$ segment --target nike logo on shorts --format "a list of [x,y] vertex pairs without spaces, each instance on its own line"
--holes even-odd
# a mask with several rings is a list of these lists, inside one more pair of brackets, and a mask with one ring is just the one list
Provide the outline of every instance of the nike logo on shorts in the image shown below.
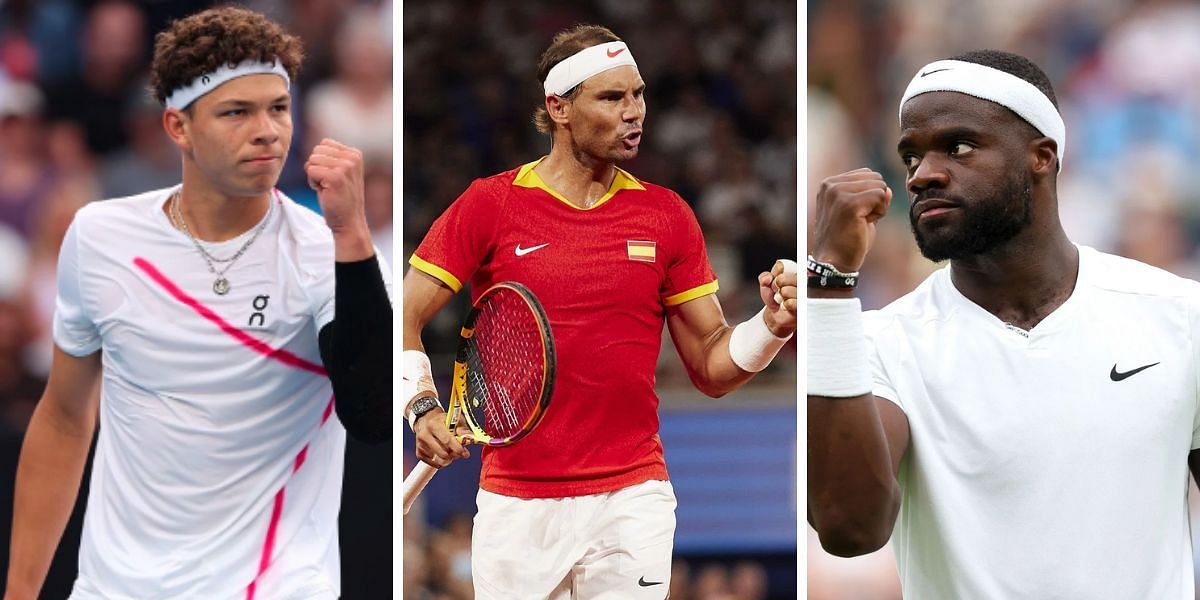
[[522,248],[520,244],[518,244],[514,251],[516,256],[520,257],[540,249],[549,245],[549,243],[544,243],[539,245],[526,248]]
[[1115,382],[1121,381],[1142,371],[1161,363],[1156,362],[1125,372],[1118,372],[1115,363],[1110,373],[1110,379]]
[[647,587],[656,585],[660,585],[665,582],[646,582],[643,575],[640,579],[639,577],[638,585],[642,587]]

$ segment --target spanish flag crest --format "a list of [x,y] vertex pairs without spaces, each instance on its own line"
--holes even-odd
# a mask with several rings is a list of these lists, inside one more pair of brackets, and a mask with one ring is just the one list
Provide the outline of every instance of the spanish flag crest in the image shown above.
[[648,262],[655,262],[656,254],[656,242],[652,241],[627,240],[627,256],[629,260]]

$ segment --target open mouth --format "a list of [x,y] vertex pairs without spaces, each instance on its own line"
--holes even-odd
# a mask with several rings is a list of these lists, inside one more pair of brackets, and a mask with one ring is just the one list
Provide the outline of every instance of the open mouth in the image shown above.
[[628,149],[632,149],[638,147],[639,144],[642,137],[642,131],[635,131],[623,137],[622,141]]

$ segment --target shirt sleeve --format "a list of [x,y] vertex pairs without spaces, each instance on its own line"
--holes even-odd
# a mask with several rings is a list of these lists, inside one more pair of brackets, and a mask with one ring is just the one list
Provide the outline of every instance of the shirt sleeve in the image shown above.
[[57,271],[57,291],[52,333],[55,344],[67,354],[78,357],[89,355],[100,350],[102,341],[98,327],[88,314],[84,304],[84,297],[81,290],[78,239],[79,220],[77,216],[68,229],[60,250]]
[[675,194],[673,198],[678,204],[680,213],[674,220],[678,225],[674,233],[666,265],[666,276],[662,292],[663,304],[667,306],[678,305],[702,296],[715,293],[718,289],[717,279],[709,261],[704,237],[693,211]]
[[875,396],[889,400],[903,411],[904,406],[894,385],[887,373],[880,351],[881,344],[880,340],[882,331],[888,321],[879,311],[863,311],[863,324],[867,339],[867,351],[872,380],[872,392]]
[[[315,296],[319,301],[314,311],[316,327],[319,330],[334,320],[336,312],[335,292],[336,286],[335,266],[331,259],[327,265],[328,269],[325,277],[318,278],[316,285],[320,290]],[[390,302],[393,298],[392,270],[378,247],[374,247],[375,256],[379,267],[386,292]]]
[[495,224],[498,219],[498,207],[500,195],[504,192],[493,179],[481,179],[472,183],[431,226],[429,231],[409,260],[411,266],[438,279],[456,292],[471,278],[482,263],[490,250]]

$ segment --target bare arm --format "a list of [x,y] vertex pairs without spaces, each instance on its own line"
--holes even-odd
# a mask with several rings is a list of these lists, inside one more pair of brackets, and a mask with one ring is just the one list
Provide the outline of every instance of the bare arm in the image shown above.
[[[403,349],[425,351],[421,338],[422,330],[438,312],[443,309],[455,292],[439,280],[417,269],[410,268],[403,281]],[[469,453],[455,438],[445,426],[445,411],[436,408],[417,420],[415,429],[417,457],[434,466],[443,467],[458,458],[469,457]],[[405,414],[407,414],[407,404],[414,398],[405,398]],[[436,456],[438,460],[430,462]]]
[[808,450],[808,517],[826,551],[838,556],[855,556],[875,551],[884,545],[891,535],[900,505],[899,468],[909,442],[908,422],[903,412],[891,401],[868,394],[852,398],[831,398],[811,395],[807,396],[808,414],[807,446]]
[[[868,393],[851,398],[808,395],[808,517],[826,551],[839,556],[854,556],[869,553],[883,546],[891,535],[900,506],[899,467],[909,443],[908,422],[903,412],[891,402]],[[813,257],[846,272],[859,271],[874,236],[876,222],[885,215],[892,194],[878,173],[862,169],[825,179],[816,200],[816,219],[811,240]],[[853,299],[852,290],[809,289],[808,298]],[[814,348],[820,349],[821,339],[809,339],[810,358]]]
[[[719,302],[715,294],[709,294],[675,306],[668,307],[666,321],[673,341],[693,384],[703,393],[714,398],[720,397],[736,389],[753,377],[754,373],[743,370],[731,358],[729,344],[734,328],[726,322]],[[766,307],[765,314],[752,317],[762,319],[773,335],[782,338],[794,333],[796,326],[797,299],[796,294],[797,274],[783,274],[781,265],[777,263],[770,273],[761,273],[759,277],[760,293]],[[784,299],[782,305],[773,302],[776,288]]]
[[31,599],[37,598],[78,493],[88,451],[94,434],[98,409],[97,386],[101,371],[101,353],[97,352],[84,357],[73,357],[55,347],[51,372],[46,389],[32,416],[23,444],[17,470],[10,558],[6,600]]

